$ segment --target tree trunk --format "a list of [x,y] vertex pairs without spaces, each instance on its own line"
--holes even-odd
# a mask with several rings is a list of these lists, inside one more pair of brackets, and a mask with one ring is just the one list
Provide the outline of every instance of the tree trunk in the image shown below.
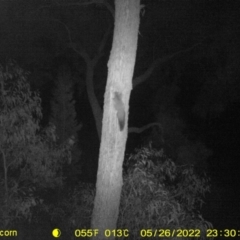
[[132,81],[136,55],[138,34],[139,24],[140,0],[115,0],[115,25],[113,43],[110,58],[108,64],[108,76],[104,99],[104,109],[101,141],[99,161],[96,189],[96,194],[92,218],[91,229],[99,229],[99,234],[92,239],[106,239],[110,240],[115,238],[114,234],[109,237],[105,236],[105,230],[112,230],[116,229],[119,210],[121,191],[123,182],[122,177],[122,167],[128,131],[128,114],[130,93],[132,89]]

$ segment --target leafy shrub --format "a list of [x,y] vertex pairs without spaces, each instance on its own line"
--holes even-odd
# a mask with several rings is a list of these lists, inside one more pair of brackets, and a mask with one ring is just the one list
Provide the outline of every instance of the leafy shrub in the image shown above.
[[60,146],[56,146],[56,137],[53,125],[38,135],[40,129],[39,122],[42,116],[41,109],[41,100],[38,94],[30,90],[30,86],[27,80],[27,73],[22,70],[17,64],[12,61],[7,64],[6,68],[0,65],[0,154],[1,166],[0,171],[4,177],[0,181],[0,190],[3,194],[0,198],[0,203],[1,207],[0,214],[0,220],[1,226],[6,226],[15,219],[23,217],[31,220],[31,208],[35,206],[39,202],[37,197],[33,194],[33,190],[58,186],[62,184],[61,165],[71,158],[71,153],[72,142],[68,142]]
[[200,209],[203,202],[202,198],[209,189],[209,181],[207,177],[201,178],[194,173],[193,167],[189,166],[176,166],[172,160],[167,158],[162,150],[158,151],[151,148],[151,147],[138,149],[136,154],[131,156],[128,160],[125,165],[124,183],[122,192],[122,196],[118,222],[118,227],[122,229],[125,228],[129,229],[132,234],[131,239],[139,239],[139,233],[141,229],[179,229],[201,229],[202,234],[206,227],[212,225],[204,220],[198,211]]
[[[206,229],[212,227],[211,223],[204,220],[199,211],[203,202],[202,198],[209,189],[209,179],[205,176],[201,178],[195,174],[192,166],[176,166],[173,161],[166,156],[163,150],[159,151],[149,148],[138,149],[136,153],[130,157],[125,165],[124,178],[124,182],[118,221],[118,229],[128,229],[131,234],[130,238],[135,240],[140,239],[140,229],[168,229],[168,233],[173,230],[180,229],[200,229],[202,238]],[[71,192],[56,205],[52,205],[50,212],[53,219],[68,230],[73,230],[77,228],[89,228],[90,224],[95,192],[94,187],[88,184],[81,183]],[[61,223],[58,219],[65,219]],[[166,239],[171,238],[166,235]],[[184,239],[188,239],[185,235]],[[180,237],[175,239],[181,239]]]
[[[77,229],[89,229],[91,226],[91,218],[92,212],[95,193],[95,189],[93,184],[80,182],[74,189],[62,189],[59,193],[59,198],[50,202],[43,202],[39,207],[35,209],[34,214],[37,218],[34,219],[34,223],[40,224],[47,219],[51,222],[52,228],[59,227],[64,234],[63,239],[75,239],[73,232]],[[55,191],[53,195],[57,195]]]

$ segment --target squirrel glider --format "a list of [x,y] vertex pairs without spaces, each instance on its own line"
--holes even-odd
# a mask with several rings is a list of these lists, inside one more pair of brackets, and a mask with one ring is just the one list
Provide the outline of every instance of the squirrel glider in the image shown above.
[[124,105],[122,99],[122,95],[118,92],[114,92],[113,103],[114,103],[114,107],[117,113],[117,117],[120,130],[121,132],[124,128],[125,124],[125,112]]

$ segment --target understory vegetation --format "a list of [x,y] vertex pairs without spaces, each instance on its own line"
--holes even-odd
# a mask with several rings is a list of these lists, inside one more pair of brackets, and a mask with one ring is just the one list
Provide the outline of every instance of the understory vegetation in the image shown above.
[[[158,235],[165,236],[165,239],[169,238],[175,229],[175,236],[170,239],[186,239],[190,239],[189,234],[196,239],[204,239],[206,235],[206,229],[212,228],[211,223],[205,220],[200,213],[204,195],[209,191],[209,180],[204,174],[202,177],[195,175],[193,166],[176,166],[174,162],[165,155],[163,150],[158,151],[149,147],[138,149],[135,154],[128,158],[124,167],[124,183],[122,191],[121,203],[119,211],[118,229],[128,229],[130,234],[128,239],[141,239],[139,235],[142,235],[142,239],[147,236],[153,236],[155,230],[162,229],[167,229],[164,232],[158,231]],[[66,194],[66,190],[62,190],[61,194],[62,198],[50,204],[43,203],[37,209],[37,216],[40,216],[39,212],[46,213],[54,226],[58,226],[63,232],[70,234],[68,236],[69,240],[76,229],[90,229],[90,224],[95,190],[93,184],[85,183],[80,182],[77,186]],[[177,233],[177,229],[181,229],[185,231]],[[196,237],[201,235],[201,238]]]
[[[71,159],[74,142],[71,138],[58,144],[55,126],[50,124],[47,128],[41,129],[39,124],[42,116],[41,109],[41,100],[38,94],[31,91],[27,78],[27,74],[12,61],[6,68],[1,67],[0,74],[1,93],[0,98],[0,187],[0,228],[17,229],[19,233],[19,239],[52,239],[51,232],[53,228],[61,229],[63,239],[74,239],[74,230],[79,229],[86,229],[90,228],[91,215],[94,201],[95,189],[93,184],[80,182],[74,186],[70,185],[65,171],[72,163]],[[200,215],[205,193],[210,190],[209,179],[205,174],[200,175],[195,173],[193,165],[178,165],[164,153],[164,149],[159,150],[152,148],[151,144],[146,147],[142,147],[126,159],[123,168],[123,177],[124,181],[119,212],[118,229],[129,229],[128,239],[135,240],[148,237],[149,240],[156,229],[169,229],[164,232],[158,231],[158,235],[163,234],[162,239],[186,239],[190,238],[189,233],[196,239],[199,234],[204,239],[206,229],[213,226]],[[191,229],[196,231],[176,232],[173,237],[172,232],[178,229]]]

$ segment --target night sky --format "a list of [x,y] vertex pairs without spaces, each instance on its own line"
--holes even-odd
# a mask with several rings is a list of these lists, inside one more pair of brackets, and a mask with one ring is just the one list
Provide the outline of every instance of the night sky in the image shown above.
[[[157,129],[150,129],[140,134],[129,134],[126,153],[131,153],[136,148],[144,145],[151,141],[156,148],[164,148],[169,155],[179,163],[188,163],[193,164],[202,171],[206,171],[212,180],[212,193],[208,194],[202,214],[218,228],[231,228],[240,229],[240,189],[239,185],[240,177],[240,126],[240,2],[236,0],[148,0],[141,3],[145,5],[141,15],[136,64],[134,74],[134,79],[146,71],[155,60],[162,59],[147,80],[135,87],[131,93],[129,127],[140,127],[152,122],[160,122],[164,128],[163,133],[157,133]],[[76,103],[77,121],[82,123],[83,127],[79,133],[79,146],[82,151],[83,170],[84,174],[78,176],[80,180],[94,182],[96,178],[99,142],[93,116],[88,99],[85,82],[86,72],[86,64],[79,54],[71,48],[70,38],[76,49],[80,46],[92,57],[97,54],[97,50],[105,32],[110,26],[111,32],[107,40],[103,55],[94,69],[95,93],[102,107],[107,73],[107,64],[111,48],[114,22],[111,13],[101,4],[78,6],[71,4],[62,7],[61,3],[74,3],[78,1],[24,0],[0,0],[0,60],[3,65],[10,59],[14,59],[24,70],[30,71],[29,79],[33,90],[39,90],[42,99],[43,117],[41,124],[45,126],[48,122],[51,111],[50,104],[52,97],[52,92],[59,67],[67,66],[76,84],[76,91],[74,95]],[[185,153],[189,153],[189,159],[181,158]],[[114,7],[112,0],[108,2]]]

